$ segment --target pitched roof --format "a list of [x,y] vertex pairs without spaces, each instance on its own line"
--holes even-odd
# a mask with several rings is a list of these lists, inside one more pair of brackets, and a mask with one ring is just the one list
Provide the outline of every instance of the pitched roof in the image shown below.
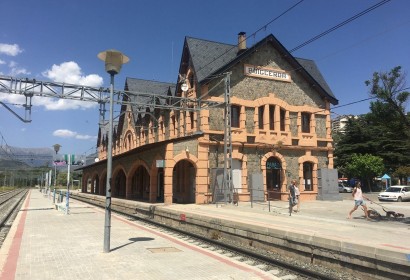
[[187,47],[188,46],[190,54],[195,70],[198,82],[201,82],[211,74],[227,64],[237,57],[237,49],[235,45],[221,43],[205,40],[188,37],[185,37]]
[[[146,80],[126,77],[125,91],[126,90],[137,94],[131,94],[127,96],[132,103],[132,107],[134,116],[134,120],[137,121],[140,117],[144,117],[146,112],[150,112],[150,108],[149,104],[156,103],[160,102],[162,105],[165,104],[165,99],[158,99],[153,100],[154,96],[163,96],[174,95],[176,86],[174,83],[160,82],[158,81]],[[123,114],[121,120],[119,121],[123,122]]]
[[263,44],[270,42],[288,61],[293,68],[294,69],[301,69],[300,73],[308,80],[314,84],[318,84],[318,90],[321,95],[328,98],[332,104],[338,104],[338,101],[323,77],[315,62],[307,59],[293,57],[283,45],[271,34],[266,37],[245,51],[237,55],[237,45],[226,44],[200,39],[190,37],[186,37],[185,43],[189,50],[194,68],[199,82],[203,82],[209,79],[214,75],[224,72],[242,59],[250,55]]
[[304,69],[315,79],[326,92],[334,98],[335,98],[334,94],[325,80],[315,62],[312,60],[301,58],[295,58]]
[[175,84],[173,83],[161,82],[157,81],[147,80],[132,78],[127,77],[126,80],[126,90],[132,91],[133,92],[146,93],[160,95],[167,95],[170,88],[171,88],[171,90],[175,88]]

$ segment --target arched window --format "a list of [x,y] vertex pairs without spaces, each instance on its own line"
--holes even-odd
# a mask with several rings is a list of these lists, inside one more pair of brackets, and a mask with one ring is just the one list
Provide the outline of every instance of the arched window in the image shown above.
[[273,105],[269,105],[269,128],[270,130],[274,130],[275,128],[275,106]]
[[266,165],[266,180],[267,190],[270,191],[279,191],[281,186],[281,168],[282,170],[281,162],[275,157],[271,157],[267,160]]
[[286,116],[286,112],[285,110],[281,108],[280,111],[280,129],[281,131],[285,131],[285,124]]
[[303,178],[306,192],[307,191],[313,191],[313,163],[309,162],[304,162],[303,165]]

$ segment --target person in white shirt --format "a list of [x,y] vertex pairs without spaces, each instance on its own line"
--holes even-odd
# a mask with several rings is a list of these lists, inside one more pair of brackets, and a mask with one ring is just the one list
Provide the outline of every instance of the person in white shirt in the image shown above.
[[297,210],[296,208],[295,212],[299,212],[300,210],[300,191],[296,183],[296,180],[294,180],[295,194],[297,201]]
[[367,207],[365,202],[364,199],[369,199],[363,195],[360,182],[356,182],[356,185],[352,193],[353,199],[354,197],[355,204],[353,208],[349,213],[347,218],[350,219],[352,218],[352,213],[356,210],[357,210],[359,206],[362,206],[365,214],[366,219],[369,219],[368,214]]

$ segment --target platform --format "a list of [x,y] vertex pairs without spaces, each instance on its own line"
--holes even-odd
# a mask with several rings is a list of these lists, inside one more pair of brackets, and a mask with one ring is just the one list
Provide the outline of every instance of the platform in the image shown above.
[[151,279],[155,280],[192,279],[277,279],[274,275],[262,272],[251,266],[193,246],[164,233],[158,233],[119,216],[113,214],[111,221],[111,251],[103,254],[104,234],[104,210],[70,199],[70,214],[66,215],[63,211],[58,211],[47,196],[43,196],[38,190],[31,190],[3,245],[0,250],[0,279],[8,280],[89,279],[107,280],[118,279]]
[[[56,210],[50,199],[44,196],[37,190],[32,190],[0,251],[0,279],[255,279],[275,279],[274,275],[261,272],[247,265],[199,251],[186,243],[182,243],[165,234],[157,234],[129,220],[112,214],[111,253],[103,253],[104,210],[84,204],[74,199],[70,200],[70,214],[66,215],[61,211]],[[349,262],[372,260],[374,265],[386,264],[388,270],[397,267],[409,267],[408,273],[410,278],[410,240],[408,236],[410,225],[410,203],[383,203],[384,208],[405,214],[405,219],[366,220],[360,210],[353,213],[353,220],[346,219],[348,212],[353,206],[353,201],[349,195],[342,201],[316,201],[302,202],[300,212],[289,215],[286,201],[254,204],[241,202],[237,205],[182,205],[178,204],[168,205],[150,204],[113,198],[113,206],[121,205],[137,213],[147,209],[160,217],[180,217],[182,213],[187,221],[208,226],[215,225],[222,230],[234,231],[237,236],[252,233],[254,238],[266,239],[270,242],[277,242],[292,249],[325,248],[331,253],[338,252],[346,259],[346,254],[350,256]],[[103,202],[105,198],[86,194],[76,194],[81,196],[92,197]],[[367,205],[384,214],[380,206],[375,204]]]

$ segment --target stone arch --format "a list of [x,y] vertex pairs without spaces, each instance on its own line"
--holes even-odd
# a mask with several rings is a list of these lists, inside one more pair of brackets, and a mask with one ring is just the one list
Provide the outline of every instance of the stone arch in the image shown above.
[[173,165],[171,170],[172,174],[172,203],[195,203],[197,194],[196,189],[196,184],[197,166],[198,158],[188,152],[182,152],[173,158]]
[[103,195],[104,195],[105,197],[106,193],[107,175],[107,171],[105,170],[103,170],[100,177],[100,193],[98,194]]
[[144,161],[140,160],[135,160],[133,164],[126,177],[126,199],[148,200],[150,191],[150,180],[149,169],[148,165]]
[[100,186],[99,177],[97,172],[96,172],[90,177],[92,178],[91,181],[91,193],[95,194],[99,194],[100,190]]
[[284,157],[281,153],[269,151],[269,152],[264,155],[263,156],[261,160],[261,169],[263,176],[264,188],[265,192],[267,190],[266,179],[266,164],[269,159],[269,158],[274,157],[278,159],[279,159],[282,168],[281,169],[281,178],[283,178],[282,183],[280,188],[280,192],[286,192],[287,190],[287,177],[286,175],[287,165],[286,161]]
[[124,135],[123,142],[123,147],[122,147],[124,151],[128,151],[134,148],[135,147],[134,142],[135,144],[135,134],[132,130],[128,129],[125,133]]
[[90,176],[89,172],[85,172],[84,174],[83,172],[82,181],[82,188],[81,192],[86,193],[88,181],[90,178]]
[[126,174],[125,169],[121,164],[117,164],[115,168],[112,173],[112,178],[111,183],[112,181],[111,189],[111,193],[112,197],[126,198]]

